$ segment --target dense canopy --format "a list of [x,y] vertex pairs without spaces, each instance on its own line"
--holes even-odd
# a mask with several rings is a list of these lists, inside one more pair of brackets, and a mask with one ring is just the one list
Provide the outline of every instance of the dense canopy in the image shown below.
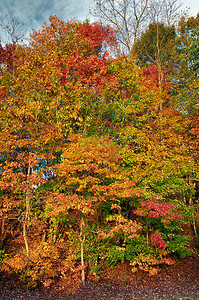
[[[142,269],[152,275],[157,273],[161,265],[175,263],[175,255],[182,258],[195,253],[192,240],[198,241],[199,227],[198,200],[199,195],[198,150],[199,118],[198,87],[198,40],[199,16],[188,19],[182,18],[176,27],[153,22],[137,41],[132,54],[128,56],[122,53],[117,38],[117,32],[110,27],[95,23],[72,21],[65,22],[54,15],[39,31],[32,30],[28,44],[10,44],[0,48],[0,201],[1,235],[0,266],[2,272],[17,273],[32,288],[40,282],[47,286],[55,277],[82,272],[82,280],[85,285],[85,267],[89,265],[91,274],[97,276],[108,267],[126,261],[132,266],[132,272]],[[21,238],[22,243],[20,249],[17,245]]]

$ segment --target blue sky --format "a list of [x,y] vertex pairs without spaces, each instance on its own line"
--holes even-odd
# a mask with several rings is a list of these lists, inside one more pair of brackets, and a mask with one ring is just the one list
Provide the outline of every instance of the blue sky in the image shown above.
[[[13,11],[16,17],[24,26],[27,32],[30,32],[32,28],[38,29],[42,26],[44,22],[48,22],[49,15],[56,15],[63,18],[65,20],[73,18],[77,18],[79,20],[83,20],[87,18],[91,19],[91,16],[89,16],[89,9],[94,6],[94,0],[0,0],[0,12],[5,14],[9,11]],[[199,10],[199,0],[183,0],[184,7],[190,7],[190,14],[195,16]]]

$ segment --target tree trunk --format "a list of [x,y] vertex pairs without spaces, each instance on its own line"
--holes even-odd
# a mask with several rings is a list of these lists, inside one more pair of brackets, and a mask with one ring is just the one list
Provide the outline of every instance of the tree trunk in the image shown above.
[[[27,259],[29,259],[29,248],[27,236],[27,232],[28,222],[30,218],[30,197],[29,182],[28,183],[28,188],[26,192],[26,200],[25,198],[26,206],[26,211],[24,216],[23,225],[23,236],[25,244],[26,252]],[[29,163],[28,168],[27,181],[29,181],[29,176],[30,176],[31,171],[30,162]]]
[[5,218],[2,218],[1,232],[0,235],[0,251],[2,249],[5,237],[4,230],[5,222]]
[[27,259],[29,259],[29,248],[27,236],[27,230],[26,225],[27,227],[26,220],[24,220],[23,223],[23,236],[25,244],[26,252]]
[[84,245],[85,239],[84,230],[84,226],[85,226],[83,217],[82,217],[80,225],[80,235],[81,251],[81,263],[82,271],[81,269],[82,285],[84,286],[86,285],[85,272],[84,257]]

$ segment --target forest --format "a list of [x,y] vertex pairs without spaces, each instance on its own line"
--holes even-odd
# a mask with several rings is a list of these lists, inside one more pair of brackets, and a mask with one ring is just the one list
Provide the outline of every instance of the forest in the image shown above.
[[[170,19],[156,18],[158,14],[146,24],[140,22],[145,12],[140,11],[137,26],[124,28],[124,22],[112,23],[110,14],[108,23],[71,20],[65,21],[55,16],[50,17],[40,30],[31,30],[29,43],[19,43],[14,37],[11,43],[0,45],[0,224],[0,274],[16,274],[32,289],[40,283],[46,286],[52,284],[54,279],[66,276],[81,277],[82,285],[86,284],[86,273],[97,279],[109,267],[114,268],[119,263],[128,263],[133,273],[142,270],[152,276],[157,274],[162,266],[173,265],[178,260],[191,256],[198,256],[199,240],[199,146],[199,103],[198,99],[199,79],[199,14],[194,17],[181,16],[175,22]],[[98,11],[107,16],[108,8],[98,3]],[[115,1],[103,1],[110,4]]]

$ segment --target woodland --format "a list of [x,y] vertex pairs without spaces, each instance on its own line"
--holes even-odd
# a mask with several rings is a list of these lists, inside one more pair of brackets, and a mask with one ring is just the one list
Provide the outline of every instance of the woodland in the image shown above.
[[0,274],[15,274],[31,288],[41,284],[48,286],[57,278],[70,276],[74,279],[81,276],[82,284],[86,285],[86,274],[96,279],[109,268],[121,263],[127,263],[133,273],[142,270],[152,276],[157,274],[162,266],[172,265],[186,257],[198,256],[199,240],[199,167],[199,104],[198,100],[199,78],[199,14],[194,17],[181,16],[175,21],[163,19],[157,12],[145,23],[144,10],[139,11],[137,26],[124,28],[124,23],[114,21],[105,6],[115,1],[105,1],[104,5],[98,3],[98,11],[109,17],[105,22],[95,22],[71,20],[65,21],[52,15],[40,30],[31,30],[29,43],[20,43],[15,37],[10,43],[0,46],[0,227]]

